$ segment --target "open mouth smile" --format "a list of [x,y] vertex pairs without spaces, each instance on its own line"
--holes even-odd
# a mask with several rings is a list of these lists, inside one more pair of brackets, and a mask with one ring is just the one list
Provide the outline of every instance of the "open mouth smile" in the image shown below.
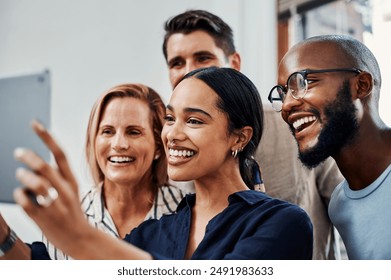
[[292,124],[292,125],[296,132],[299,132],[303,130],[308,127],[316,121],[318,119],[314,116],[308,116],[297,119]]
[[134,161],[135,159],[133,157],[123,156],[111,156],[107,159],[111,162],[114,163],[129,163]]
[[194,151],[190,150],[184,150],[172,149],[173,148],[169,149],[169,156],[172,157],[186,157],[184,158],[192,157],[195,153]]

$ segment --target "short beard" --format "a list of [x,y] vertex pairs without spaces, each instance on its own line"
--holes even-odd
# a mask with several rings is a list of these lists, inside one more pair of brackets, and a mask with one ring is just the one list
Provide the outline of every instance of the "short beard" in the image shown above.
[[326,117],[326,122],[319,136],[318,143],[313,147],[301,153],[299,149],[299,158],[304,165],[309,168],[313,168],[317,166],[329,157],[332,157],[338,154],[342,148],[350,143],[354,138],[357,133],[359,126],[356,114],[357,109],[355,107],[352,101],[352,96],[350,92],[350,88],[349,81],[346,79],[337,94],[336,99],[325,107],[324,113]]

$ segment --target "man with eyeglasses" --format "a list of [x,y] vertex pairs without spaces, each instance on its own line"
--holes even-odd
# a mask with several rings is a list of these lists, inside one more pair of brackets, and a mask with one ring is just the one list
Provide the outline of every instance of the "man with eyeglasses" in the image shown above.
[[[269,104],[264,109],[264,131],[260,145],[257,150],[255,157],[260,164],[262,171],[262,178],[265,184],[266,192],[270,195],[296,204],[303,208],[309,215],[314,226],[314,246],[313,259],[334,259],[337,253],[333,250],[335,244],[333,227],[327,215],[327,207],[331,193],[336,185],[343,180],[334,160],[330,158],[320,166],[311,170],[303,166],[298,158],[296,144],[283,120],[274,112]],[[190,71],[198,68],[214,66],[221,67],[230,67],[240,71],[241,61],[239,53],[235,49],[232,29],[220,17],[203,10],[189,10],[167,20],[164,26],[165,32],[163,47],[163,51],[167,64],[171,84],[173,88],[183,76]]]
[[381,74],[376,58],[364,44],[348,36],[329,35],[313,37],[303,41],[291,48],[281,61],[279,68],[279,84],[272,89],[269,95],[269,100],[277,111],[281,111],[282,117],[288,124],[297,142],[301,161],[310,168],[316,167],[329,157],[333,157],[346,180],[339,184],[333,192],[329,206],[329,216],[341,235],[345,245],[349,259],[391,259],[391,216],[389,208],[391,197],[391,129],[380,118],[378,109],[381,84]]

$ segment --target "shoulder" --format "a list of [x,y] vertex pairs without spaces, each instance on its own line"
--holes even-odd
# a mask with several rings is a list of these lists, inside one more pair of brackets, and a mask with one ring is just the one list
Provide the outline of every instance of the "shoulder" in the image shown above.
[[331,195],[331,200],[335,200],[336,198],[342,194],[343,194],[343,191],[344,187],[348,187],[348,184],[346,180],[344,180],[338,184],[333,191]]
[[312,232],[312,227],[313,229],[312,223],[308,214],[305,210],[297,205],[287,201],[271,197],[267,197],[269,198],[265,201],[267,214],[274,216],[275,221],[279,221],[280,226],[293,227],[301,226]]
[[250,191],[239,192],[234,194],[230,196],[229,200],[232,205],[236,201],[242,201],[249,206],[246,208],[252,208],[252,211],[256,211],[260,214],[262,213],[269,216],[274,216],[281,217],[283,220],[286,215],[293,216],[309,221],[309,217],[307,213],[303,209],[297,205],[284,200],[278,199],[270,196],[262,192],[250,190]]
[[84,212],[88,215],[88,214],[93,215],[96,209],[100,209],[104,206],[102,195],[102,187],[100,184],[99,186],[95,186],[90,189],[81,195],[81,207]]
[[275,198],[269,197],[269,200],[265,201],[267,202],[269,210],[274,212],[274,214],[284,220],[288,219],[293,220],[302,220],[306,222],[310,222],[311,224],[309,216],[305,210],[297,205],[287,201]]
[[313,226],[308,214],[303,209],[296,205],[286,201],[272,197],[264,193],[253,191],[236,192],[235,194],[237,203],[230,203],[231,212],[229,217],[232,224],[232,217],[239,218],[238,222],[242,228],[249,228],[254,229],[257,235],[263,235],[272,233],[275,238],[278,238],[279,242],[286,244],[290,242],[301,242],[301,244],[307,244],[312,242],[313,234]]
[[304,244],[306,244],[308,240],[313,240],[313,225],[311,220],[307,212],[303,209],[297,205],[286,201],[274,198],[271,198],[265,202],[263,209],[263,214],[266,220],[268,220],[267,224],[268,224],[274,233],[278,236],[284,236],[284,240],[289,240],[293,242],[301,242]]

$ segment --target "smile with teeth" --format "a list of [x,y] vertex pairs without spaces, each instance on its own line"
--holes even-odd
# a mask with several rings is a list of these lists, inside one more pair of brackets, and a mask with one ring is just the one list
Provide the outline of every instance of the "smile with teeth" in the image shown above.
[[130,157],[124,156],[112,156],[107,159],[111,162],[116,163],[127,163],[135,161],[133,160],[135,159]]
[[297,130],[301,130],[303,129],[303,125],[308,123],[313,122],[317,119],[316,118],[315,116],[306,116],[308,117],[304,117],[299,119],[294,122],[293,123],[293,127]]
[[169,154],[170,156],[179,157],[190,157],[194,155],[194,151],[186,150],[181,150],[169,149]]

